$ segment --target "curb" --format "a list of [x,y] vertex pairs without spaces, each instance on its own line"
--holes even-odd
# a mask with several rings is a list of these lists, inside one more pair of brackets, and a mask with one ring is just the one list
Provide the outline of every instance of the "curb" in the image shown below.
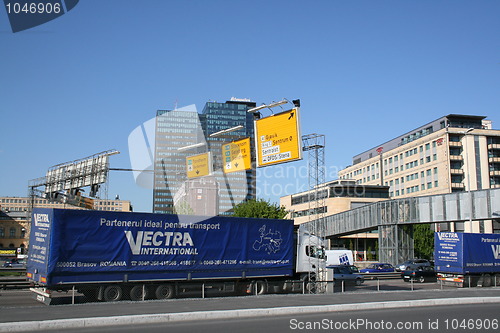
[[416,307],[450,305],[473,304],[500,303],[500,297],[465,297],[463,298],[450,298],[404,301],[376,302],[328,305],[266,308],[212,311],[207,311],[161,314],[157,314],[80,318],[39,321],[14,322],[8,323],[0,323],[0,332],[16,332],[69,329],[144,324],[154,324],[184,321],[225,319],[300,314],[327,312],[352,311],[379,309],[386,309],[406,307]]

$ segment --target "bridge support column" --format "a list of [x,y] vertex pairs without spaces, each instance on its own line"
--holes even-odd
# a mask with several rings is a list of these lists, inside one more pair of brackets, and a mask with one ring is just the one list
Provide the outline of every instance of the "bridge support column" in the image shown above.
[[379,261],[396,265],[404,261],[414,257],[414,251],[413,228],[411,225],[385,225],[378,227],[379,235]]

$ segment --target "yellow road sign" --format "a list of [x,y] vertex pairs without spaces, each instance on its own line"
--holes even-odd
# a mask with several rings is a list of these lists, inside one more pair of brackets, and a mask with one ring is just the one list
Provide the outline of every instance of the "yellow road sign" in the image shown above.
[[229,173],[251,169],[251,161],[250,142],[250,138],[246,138],[241,140],[235,141],[231,143],[222,145],[223,169],[225,173]]
[[187,178],[193,178],[205,176],[212,174],[212,169],[211,156],[210,151],[206,153],[186,157]]
[[302,158],[302,148],[299,121],[299,107],[294,109],[277,114],[264,118],[259,119],[255,121],[255,134],[257,157],[257,166],[261,167],[297,160]]

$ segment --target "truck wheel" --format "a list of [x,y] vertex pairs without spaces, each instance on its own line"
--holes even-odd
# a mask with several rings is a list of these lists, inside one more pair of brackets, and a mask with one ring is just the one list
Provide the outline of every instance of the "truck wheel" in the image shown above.
[[164,285],[160,285],[156,288],[155,295],[157,299],[170,299],[174,297],[175,295],[175,290],[173,285],[169,284],[162,284]]
[[492,279],[490,275],[488,274],[484,274],[483,277],[483,285],[481,286],[486,287],[491,287],[492,283]]
[[117,285],[110,285],[105,288],[103,294],[103,300],[107,302],[121,301],[123,295],[123,291],[121,287]]
[[141,301],[146,299],[148,295],[148,290],[146,286],[140,285],[136,285],[132,287],[130,291],[130,299],[133,301]]
[[250,294],[255,294],[259,295],[266,294],[267,292],[267,284],[266,282],[261,280],[256,280],[258,281],[253,281],[250,285]]

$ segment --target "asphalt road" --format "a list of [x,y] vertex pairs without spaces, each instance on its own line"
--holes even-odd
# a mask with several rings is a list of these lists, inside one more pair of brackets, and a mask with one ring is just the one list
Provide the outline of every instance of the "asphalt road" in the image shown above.
[[498,311],[499,304],[482,304],[473,306],[467,305],[459,305],[439,307],[421,307],[409,309],[387,309],[351,312],[334,312],[253,318],[240,318],[220,320],[198,321],[193,322],[187,321],[174,323],[133,325],[67,330],[73,333],[96,332],[103,333],[108,332],[133,333],[141,330],[153,333],[164,333],[199,332],[210,333],[233,332],[243,333],[264,332],[322,331],[347,332],[400,332],[404,331],[417,333],[432,332],[446,333],[473,332],[499,332],[500,315]]
[[[217,311],[228,312],[239,309],[270,309],[292,307],[304,307],[338,305],[343,306],[350,304],[364,304],[368,302],[385,302],[389,304],[400,301],[411,300],[455,299],[460,298],[477,298],[500,297],[500,288],[473,288],[469,289],[445,288],[441,289],[439,285],[434,283],[415,284],[412,292],[411,285],[400,280],[389,280],[379,284],[375,281],[367,281],[365,285],[344,293],[337,292],[333,294],[307,295],[298,294],[233,297],[216,297],[203,299],[197,298],[165,300],[155,300],[140,302],[123,301],[114,303],[92,303],[69,305],[47,306],[34,300],[28,290],[14,290],[0,291],[0,321],[6,330],[17,322],[35,322],[76,318],[109,318],[115,316],[123,316],[127,317],[139,315],[188,313],[199,313],[203,311]],[[194,318],[189,318],[194,326],[207,321],[202,319],[196,324]],[[496,309],[497,317],[500,303],[490,305]],[[482,305],[475,304],[468,307],[475,308]],[[225,323],[231,323],[233,319],[221,321]],[[250,322],[260,322],[250,319],[244,319]],[[158,325],[158,328],[166,329],[164,325]],[[181,331],[186,326],[178,325]],[[406,307],[404,311],[413,312]],[[120,317],[116,317],[119,325]],[[190,328],[191,332],[197,328]],[[71,300],[70,296],[65,298]],[[393,313],[394,309],[388,312]]]
[[[416,282],[412,284],[399,279],[391,279],[389,280],[366,280],[361,286],[345,285],[342,290],[342,286],[337,286],[333,292],[338,293],[346,292],[351,293],[355,293],[375,291],[416,291],[440,289],[447,290],[455,290],[455,287],[443,286],[442,288],[439,284],[430,282],[422,283],[418,283]],[[33,294],[27,289],[12,290],[0,290],[0,308],[5,307],[26,307],[28,306],[41,307],[47,306],[35,300],[32,296]],[[74,301],[72,297],[71,293],[55,293],[63,304],[72,304],[73,301],[77,304],[89,302],[80,294],[75,294]]]

